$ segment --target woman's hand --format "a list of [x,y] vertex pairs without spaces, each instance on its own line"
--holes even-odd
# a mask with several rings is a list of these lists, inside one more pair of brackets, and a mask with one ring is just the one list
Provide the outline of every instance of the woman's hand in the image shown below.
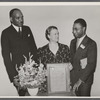
[[74,68],[73,67],[71,63],[68,63],[70,71]]

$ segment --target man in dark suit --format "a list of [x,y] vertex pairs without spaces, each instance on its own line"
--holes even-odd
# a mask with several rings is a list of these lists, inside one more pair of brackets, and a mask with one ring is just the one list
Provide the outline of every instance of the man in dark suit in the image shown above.
[[75,38],[75,39],[72,40],[70,45],[71,61],[73,66],[73,70],[71,72],[71,81],[73,89],[74,92],[75,90],[76,95],[79,96],[90,96],[92,83],[93,83],[93,79],[96,66],[97,58],[97,45],[95,41],[90,38],[86,35],[86,31],[87,25],[85,20],[80,18],[80,19],[75,20],[73,27],[73,34]]
[[16,76],[18,74],[15,67],[16,67],[16,63],[18,67],[19,66],[21,66],[19,65],[25,63],[25,59],[24,59],[23,55],[27,57],[28,60],[29,58],[29,51],[33,57],[34,61],[36,58],[37,47],[36,46],[32,33],[29,27],[28,26],[24,26],[23,23],[24,23],[23,19],[23,15],[21,11],[19,9],[15,8],[16,9],[12,9],[9,14],[10,18],[11,25],[7,28],[2,31],[1,40],[2,51],[2,55],[4,60],[4,65],[5,63],[6,68],[10,81],[14,83],[14,84],[17,89],[20,96],[24,96],[25,95],[27,90],[25,88],[21,88],[19,89],[17,85],[16,87],[16,80],[14,80],[14,76]]

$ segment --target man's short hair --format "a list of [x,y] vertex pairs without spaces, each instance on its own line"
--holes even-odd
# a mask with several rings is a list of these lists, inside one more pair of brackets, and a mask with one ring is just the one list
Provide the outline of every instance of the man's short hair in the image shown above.
[[77,23],[81,24],[82,26],[87,28],[87,24],[85,20],[81,18],[78,19],[74,21],[74,24]]
[[53,29],[57,29],[57,30],[59,29],[55,26],[50,26],[46,29],[45,34],[45,36],[47,40],[49,40],[48,35],[50,35],[51,30]]
[[12,9],[9,13],[9,17],[12,17],[14,11],[16,10],[21,11],[20,9],[16,8]]

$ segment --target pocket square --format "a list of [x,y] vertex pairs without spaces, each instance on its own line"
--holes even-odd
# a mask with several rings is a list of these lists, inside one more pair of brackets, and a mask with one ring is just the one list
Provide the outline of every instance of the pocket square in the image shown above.
[[82,59],[80,60],[81,68],[84,69],[86,67],[87,63],[87,58]]
[[28,37],[30,37],[30,34],[28,34]]
[[80,46],[83,50],[85,47],[82,43]]

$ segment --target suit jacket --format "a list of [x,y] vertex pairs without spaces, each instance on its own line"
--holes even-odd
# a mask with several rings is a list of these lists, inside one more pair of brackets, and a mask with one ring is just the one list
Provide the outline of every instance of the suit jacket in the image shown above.
[[13,81],[13,77],[17,75],[18,74],[15,67],[17,63],[18,68],[19,66],[19,65],[24,63],[25,61],[24,57],[23,56],[24,54],[27,58],[28,60],[29,56],[29,51],[32,55],[33,53],[34,60],[36,57],[37,48],[32,34],[32,33],[29,27],[27,26],[22,26],[22,35],[19,34],[12,25],[10,26],[4,30],[2,32],[1,38],[2,54],[4,61],[4,63],[6,67],[7,72],[11,82]]
[[[96,67],[97,57],[97,47],[96,42],[91,39],[87,36],[86,36],[81,43],[77,50],[76,49],[76,41],[78,40],[74,39],[72,40],[70,45],[70,49],[71,61],[73,66],[73,70],[71,72],[71,80],[73,86],[80,78],[83,82],[91,84],[93,83],[93,75]],[[82,68],[81,63],[80,65],[80,60],[85,59],[83,58],[87,58],[87,64],[85,68]]]

